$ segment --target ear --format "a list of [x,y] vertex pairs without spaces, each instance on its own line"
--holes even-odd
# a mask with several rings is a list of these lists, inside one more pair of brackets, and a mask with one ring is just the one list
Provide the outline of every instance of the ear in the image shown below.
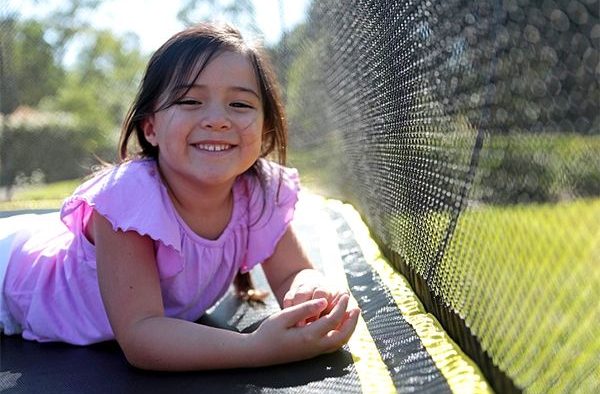
[[155,128],[154,115],[150,115],[141,122],[141,126],[144,134],[145,139],[153,146],[158,146],[158,140]]

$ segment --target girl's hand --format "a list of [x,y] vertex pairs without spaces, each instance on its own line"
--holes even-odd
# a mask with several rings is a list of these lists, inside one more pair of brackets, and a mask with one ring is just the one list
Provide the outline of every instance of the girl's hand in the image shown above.
[[[285,309],[305,302],[311,300],[323,298],[327,300],[327,307],[317,315],[311,316],[304,320],[298,322],[296,326],[301,327],[317,319],[321,316],[330,312],[339,302],[341,296],[345,294],[348,295],[347,291],[338,289],[328,284],[328,280],[324,277],[322,273],[314,269],[304,269],[297,273],[294,277],[289,289],[283,297],[282,307]],[[350,300],[355,307],[354,299],[350,299]]]
[[[326,312],[329,303],[325,298],[314,299],[289,307],[271,316],[251,335],[256,351],[258,365],[265,365],[296,361],[307,359],[323,353],[329,353],[338,349],[347,342],[355,328],[360,312],[358,308],[348,309],[349,296],[342,293],[330,311]],[[313,316],[321,316],[299,328],[298,323],[309,320]]]
[[313,284],[305,284],[303,283],[293,287],[284,295],[283,302],[283,308],[287,308],[310,300],[322,298],[326,299],[329,305],[330,304],[334,296],[330,290],[324,287]]
[[283,299],[283,308],[286,309],[296,305],[299,305],[311,300],[324,299],[327,301],[327,305],[322,311],[303,320],[297,321],[297,327],[301,327],[307,324],[330,312],[339,302],[341,296],[348,293],[341,291],[333,291],[325,287],[314,284],[302,284],[292,287],[285,295]]

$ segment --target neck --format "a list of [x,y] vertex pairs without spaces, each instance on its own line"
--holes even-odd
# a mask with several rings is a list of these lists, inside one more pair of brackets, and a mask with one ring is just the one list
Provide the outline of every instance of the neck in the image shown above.
[[180,216],[193,231],[200,236],[209,239],[217,239],[226,227],[230,220],[233,209],[233,196],[232,189],[235,179],[226,184],[216,185],[200,185],[194,182],[175,182],[171,185],[163,176],[163,181],[167,188],[170,197],[176,210]]
[[208,187],[199,185],[170,185],[165,181],[170,196],[174,204],[179,211],[189,212],[191,214],[200,214],[204,215],[218,211],[224,207],[229,205],[231,199],[232,193],[233,182],[227,184],[215,186],[212,185]]

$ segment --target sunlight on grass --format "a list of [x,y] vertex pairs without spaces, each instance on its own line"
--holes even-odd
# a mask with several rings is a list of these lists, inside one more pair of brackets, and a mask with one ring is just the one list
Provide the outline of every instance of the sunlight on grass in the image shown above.
[[11,201],[0,201],[0,211],[7,211],[29,209],[56,209],[60,207],[64,199],[70,195],[81,182],[78,178],[73,180],[62,181],[54,183],[34,185],[21,188],[15,191]]
[[[518,385],[535,389],[554,386],[569,391],[572,387],[560,387],[562,383],[576,381],[564,378],[576,363],[580,369],[595,368],[589,354],[600,351],[600,337],[589,340],[590,333],[595,332],[600,316],[600,309],[597,303],[600,296],[600,199],[591,199],[553,204],[537,204],[502,207],[488,207],[464,212],[460,218],[455,232],[439,271],[440,290],[455,309],[464,313],[466,322],[481,340],[484,349],[494,356],[494,361],[517,377]],[[544,371],[543,376],[528,376],[524,371]]]

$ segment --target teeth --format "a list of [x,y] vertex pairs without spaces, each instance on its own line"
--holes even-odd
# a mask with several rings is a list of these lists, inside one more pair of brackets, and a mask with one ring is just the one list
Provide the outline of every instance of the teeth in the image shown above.
[[196,144],[197,149],[213,152],[218,152],[230,149],[232,145],[226,144]]

